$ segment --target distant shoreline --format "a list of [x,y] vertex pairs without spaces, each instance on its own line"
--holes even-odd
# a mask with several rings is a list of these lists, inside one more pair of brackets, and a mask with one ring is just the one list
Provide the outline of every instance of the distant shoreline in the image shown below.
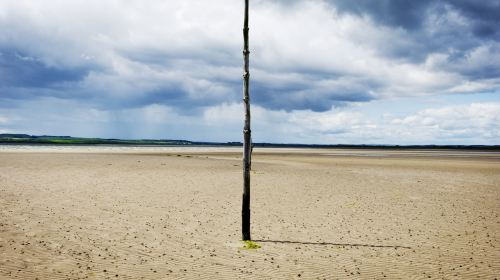
[[[0,134],[0,145],[22,145],[45,146],[113,146],[152,147],[242,147],[242,142],[203,142],[183,140],[169,140],[163,139],[159,140],[153,139],[130,140],[118,139],[85,138],[66,136],[36,136],[24,134]],[[440,150],[444,149],[449,150],[475,150],[500,151],[500,145],[404,145],[386,145],[364,144],[301,144],[279,143],[254,143],[254,147],[263,148],[302,148],[335,149],[383,149],[412,150],[421,149]]]

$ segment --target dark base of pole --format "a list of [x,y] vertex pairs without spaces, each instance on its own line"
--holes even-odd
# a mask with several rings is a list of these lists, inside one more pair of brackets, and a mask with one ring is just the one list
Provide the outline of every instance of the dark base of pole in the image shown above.
[[249,241],[251,240],[250,229],[250,197],[245,195],[243,195],[242,216],[242,239],[245,241]]

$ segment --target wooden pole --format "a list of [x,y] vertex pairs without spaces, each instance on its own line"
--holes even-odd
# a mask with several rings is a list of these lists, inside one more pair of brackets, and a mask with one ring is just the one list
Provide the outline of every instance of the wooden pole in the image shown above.
[[244,26],[243,30],[244,44],[243,54],[244,58],[243,92],[243,98],[245,110],[245,118],[243,134],[244,138],[243,165],[243,190],[242,213],[242,240],[251,240],[250,229],[250,180],[251,158],[251,123],[249,89],[249,81],[250,77],[249,68],[249,35],[248,20],[249,0],[245,0],[245,5]]

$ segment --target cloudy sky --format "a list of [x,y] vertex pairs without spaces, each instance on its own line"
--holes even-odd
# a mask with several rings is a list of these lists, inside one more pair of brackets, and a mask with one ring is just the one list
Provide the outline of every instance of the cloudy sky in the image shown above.
[[[254,142],[404,144],[500,144],[500,0],[250,0],[251,89]],[[147,0],[1,0],[0,8],[0,132],[116,138],[157,138],[214,141],[241,141],[243,121],[242,92],[242,28],[243,0]]]

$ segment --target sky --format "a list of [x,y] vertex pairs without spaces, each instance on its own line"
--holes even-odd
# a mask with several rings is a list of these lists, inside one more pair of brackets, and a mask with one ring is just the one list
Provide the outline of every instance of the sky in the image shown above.
[[[337,144],[500,144],[500,0],[357,0],[250,0],[250,86],[253,142]],[[244,1],[224,0],[147,0],[1,0],[0,8],[0,133],[19,133],[131,139],[181,139],[197,141],[241,141],[244,115],[242,102],[243,46],[242,30]]]

